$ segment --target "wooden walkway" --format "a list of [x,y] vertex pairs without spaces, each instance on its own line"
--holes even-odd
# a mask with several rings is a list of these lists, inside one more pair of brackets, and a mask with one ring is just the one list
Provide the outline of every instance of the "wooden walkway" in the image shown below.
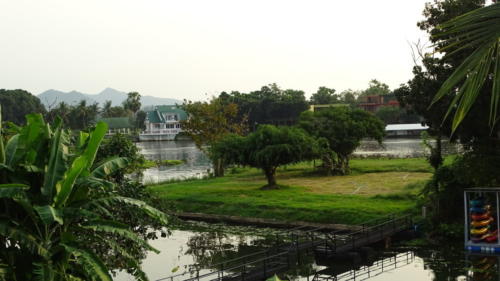
[[206,273],[193,272],[187,272],[159,279],[156,281],[197,281],[201,280],[212,281],[244,281],[263,280],[277,273],[285,272],[294,264],[298,253],[311,250],[327,258],[340,255],[383,240],[405,230],[411,229],[414,225],[410,215],[403,216],[393,216],[368,222],[360,225],[357,231],[333,231],[321,228],[309,228],[302,226],[282,231],[283,236],[287,242],[267,250],[258,252],[210,266],[212,270]]

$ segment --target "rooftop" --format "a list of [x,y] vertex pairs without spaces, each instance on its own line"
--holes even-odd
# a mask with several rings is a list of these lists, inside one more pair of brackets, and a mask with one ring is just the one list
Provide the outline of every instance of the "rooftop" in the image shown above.
[[167,113],[170,114],[176,114],[179,116],[179,120],[187,120],[187,113],[177,105],[162,105],[158,106],[155,106],[153,110],[146,111],[147,115],[147,120],[152,123],[165,123],[166,121],[164,117],[163,118],[163,114]]
[[412,130],[425,130],[429,128],[428,126],[423,126],[422,124],[418,123],[414,123],[410,124],[387,124],[385,130],[388,131],[393,131]]

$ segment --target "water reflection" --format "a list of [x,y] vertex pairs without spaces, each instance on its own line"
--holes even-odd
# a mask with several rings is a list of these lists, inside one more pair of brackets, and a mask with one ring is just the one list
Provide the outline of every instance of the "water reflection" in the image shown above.
[[[160,141],[156,142],[141,142],[137,144],[142,154],[149,160],[185,160],[184,164],[173,166],[164,166],[147,169],[144,173],[144,183],[153,183],[171,180],[176,180],[190,178],[199,178],[208,175],[208,171],[211,167],[211,163],[207,156],[197,148],[193,141]],[[366,140],[362,142],[359,148],[355,151],[354,155],[358,157],[421,157],[426,155],[426,151],[418,138],[400,138],[396,139],[385,139],[382,147],[376,141]],[[444,154],[448,154],[457,153],[460,149],[458,145],[449,143],[444,141],[443,146]]]
[[[280,277],[290,280],[300,281],[364,280],[369,278],[374,281],[428,281],[499,280],[500,261],[498,257],[472,256],[466,254],[463,250],[462,241],[438,247],[393,247],[388,249],[375,245],[372,253],[355,262],[344,260],[323,260],[312,252],[305,252],[294,257],[291,269],[286,272],[280,273]],[[151,280],[159,280],[164,277],[187,272],[184,276],[174,280],[181,280],[219,270],[221,264],[226,265],[224,269],[231,268],[225,261],[240,258],[238,264],[246,256],[274,247],[279,240],[281,231],[276,229],[235,226],[229,226],[221,224],[191,223],[176,228],[169,237],[152,241],[152,245],[162,251],[160,254],[149,253],[142,266]],[[134,280],[124,274],[119,274],[115,280],[119,281]]]
[[467,258],[468,263],[467,274],[467,281],[488,281],[499,280],[500,261],[500,257],[498,256],[471,255],[468,255]]
[[[430,152],[422,145],[422,140],[417,138],[389,138],[384,140],[382,147],[375,140],[364,140],[354,153],[355,156],[364,157],[393,157],[397,158],[406,157],[423,157]],[[458,153],[460,150],[460,146],[445,140],[442,143],[443,154],[445,155]],[[433,146],[436,141],[430,141]]]
[[143,183],[153,183],[176,179],[183,179],[197,177],[199,178],[207,174],[207,170],[211,167],[208,157],[196,147],[192,141],[159,141],[157,142],[141,142],[137,143],[141,153],[149,160],[182,160],[186,162],[184,164],[173,166],[163,166],[147,169],[144,173]]

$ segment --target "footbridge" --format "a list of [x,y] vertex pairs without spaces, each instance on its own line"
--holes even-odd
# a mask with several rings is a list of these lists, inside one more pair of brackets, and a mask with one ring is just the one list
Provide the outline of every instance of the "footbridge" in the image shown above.
[[[271,248],[212,265],[209,270],[202,271],[198,270],[194,272],[190,271],[155,280],[159,281],[244,281],[263,280],[275,274],[285,272],[296,264],[300,252],[312,251],[324,258],[334,258],[386,239],[398,233],[412,228],[414,224],[411,215],[393,215],[370,221],[362,224],[354,231],[341,230],[337,231],[328,230],[320,227],[314,228],[303,226],[282,230],[279,234],[283,242]],[[337,280],[336,278],[326,277],[324,273],[315,276],[315,281],[326,280]]]

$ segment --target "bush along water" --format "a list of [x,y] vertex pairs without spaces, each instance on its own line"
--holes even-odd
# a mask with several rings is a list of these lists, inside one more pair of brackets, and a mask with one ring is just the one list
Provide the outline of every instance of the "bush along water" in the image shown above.
[[[442,224],[454,224],[459,226],[444,227],[447,229],[455,229],[451,231],[461,238],[463,234],[463,192],[465,188],[482,187],[498,187],[500,183],[500,152],[496,149],[494,145],[477,145],[462,155],[456,157],[452,163],[444,165],[436,169],[432,179],[428,182],[423,191],[420,203],[421,206],[426,206],[430,217],[430,223],[433,229]],[[462,231],[454,231],[459,227]]]
[[[61,120],[56,120],[52,125],[45,123],[40,114],[27,115],[27,126],[16,128],[13,135],[0,135],[0,209],[2,213],[0,220],[0,279],[11,280],[112,280],[110,270],[118,265],[125,268],[139,280],[147,279],[133,250],[141,248],[156,251],[122,218],[135,215],[131,212],[117,216],[113,213],[117,206],[125,206],[149,217],[164,225],[166,221],[165,214],[138,199],[123,196],[116,183],[109,179],[110,175],[128,165],[128,158],[114,157],[95,162],[96,154],[107,129],[106,123],[99,123],[89,132],[82,131],[72,139],[69,131],[63,129]],[[121,257],[113,260],[109,257]]]

